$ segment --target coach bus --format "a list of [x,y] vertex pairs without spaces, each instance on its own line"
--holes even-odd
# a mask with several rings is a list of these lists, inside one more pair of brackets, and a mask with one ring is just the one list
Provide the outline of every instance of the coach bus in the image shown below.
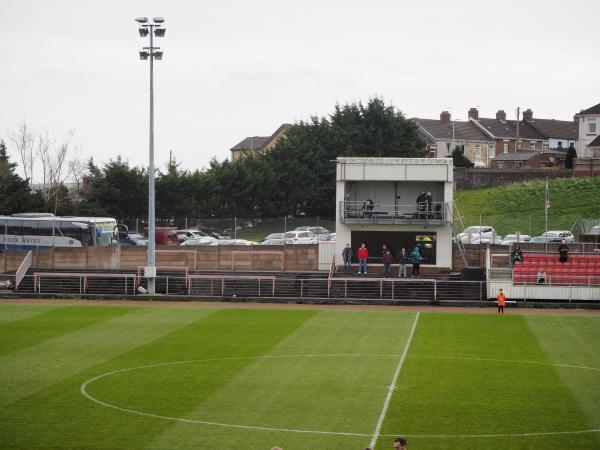
[[91,217],[55,216],[49,213],[22,213],[9,216],[0,216],[0,250],[32,250],[61,247],[110,246],[118,243],[118,237],[115,232],[117,224],[115,218],[99,217]]

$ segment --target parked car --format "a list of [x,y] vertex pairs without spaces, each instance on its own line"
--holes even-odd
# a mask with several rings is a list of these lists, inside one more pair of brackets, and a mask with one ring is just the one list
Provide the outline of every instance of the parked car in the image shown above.
[[213,246],[218,245],[231,245],[246,246],[259,244],[256,242],[243,239],[223,239],[219,240],[215,240],[207,244]]
[[135,233],[128,233],[127,240],[128,238],[129,244],[129,245],[136,246],[147,246],[148,244],[148,240],[144,238],[141,234]]
[[300,226],[302,227],[298,227],[293,231],[309,231],[315,234],[316,235],[326,234],[330,234],[329,230],[323,227],[305,226]]
[[484,235],[482,233],[481,237],[477,235],[472,236],[470,243],[473,244],[501,244],[502,240],[502,236],[498,236]]
[[548,242],[562,242],[563,239],[568,243],[574,242],[575,238],[573,234],[569,231],[563,230],[557,231],[548,231],[539,236],[543,238]]
[[511,245],[515,243],[525,242],[529,242],[532,238],[528,235],[522,234],[518,235],[514,234],[509,234],[504,237],[501,242],[501,245]]
[[[272,233],[268,235],[265,238],[260,241],[259,241],[262,245],[262,242],[269,240],[281,240],[283,244],[284,234],[285,233]],[[268,245],[270,244],[266,244],[264,245]]]
[[228,233],[222,230],[216,228],[208,227],[200,227],[199,230],[209,236],[213,237],[217,239],[230,239],[231,237]]
[[286,241],[291,241],[291,243],[296,243],[299,241],[311,241],[310,243],[316,243],[316,235],[309,231],[296,230],[294,231],[287,232],[283,235]]
[[283,245],[285,244],[285,240],[283,239],[265,239],[260,242],[260,245],[266,245],[264,246],[271,245]]
[[213,245],[212,243],[217,241],[217,239],[210,237],[195,237],[193,238],[189,238],[180,244],[182,246],[187,246],[208,245]]
[[209,240],[216,240],[216,238],[208,235],[208,234],[203,232],[199,230],[189,229],[183,230],[174,230],[180,242],[183,242],[189,239],[196,238],[205,238]]
[[531,243],[538,243],[536,244],[542,243],[546,243],[546,238],[542,236],[535,236],[528,242]]
[[590,233],[595,234],[600,234],[600,225],[597,225],[591,228]]
[[495,239],[497,235],[496,231],[493,227],[489,226],[470,226],[457,236],[461,242],[466,243],[473,243],[472,240],[475,236],[483,238],[490,238],[490,241]]

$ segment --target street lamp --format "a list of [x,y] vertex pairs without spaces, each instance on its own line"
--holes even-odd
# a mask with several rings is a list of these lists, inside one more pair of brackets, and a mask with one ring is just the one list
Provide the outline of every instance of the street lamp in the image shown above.
[[139,26],[139,33],[141,37],[145,37],[149,35],[150,41],[149,47],[145,47],[139,52],[140,60],[150,60],[150,109],[149,132],[149,164],[148,173],[149,177],[148,220],[148,262],[145,271],[145,276],[148,281],[148,292],[155,295],[156,262],[155,257],[155,187],[154,148],[154,107],[153,78],[153,64],[154,60],[162,60],[163,53],[160,48],[154,46],[153,37],[164,37],[166,28],[162,25],[165,19],[161,17],[154,17],[151,23],[146,16],[135,19]]

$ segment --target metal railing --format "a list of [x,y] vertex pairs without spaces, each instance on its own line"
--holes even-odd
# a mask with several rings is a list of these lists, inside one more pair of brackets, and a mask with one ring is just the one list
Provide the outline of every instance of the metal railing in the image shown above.
[[[303,278],[243,275],[191,274],[187,276],[165,274],[156,276],[156,292],[160,294],[184,296],[199,298],[252,299],[256,298],[313,299],[348,301],[366,301],[389,302],[406,301],[428,303],[443,301],[472,301],[477,302],[486,300],[485,282],[447,281],[433,279],[363,278],[342,277],[322,278]],[[36,272],[31,275],[26,275],[22,287],[24,292],[27,287],[36,294],[97,294],[140,295],[137,288],[147,286],[147,279],[134,273],[108,273]]]
[[444,202],[420,203],[407,205],[374,203],[351,201],[340,201],[339,206],[339,215],[342,223],[389,223],[393,224],[412,223],[425,223],[442,224],[449,223],[451,218],[448,214],[449,204]]

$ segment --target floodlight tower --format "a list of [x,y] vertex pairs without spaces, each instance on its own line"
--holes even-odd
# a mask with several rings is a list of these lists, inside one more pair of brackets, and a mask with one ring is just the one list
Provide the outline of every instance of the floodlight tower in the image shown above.
[[148,190],[149,194],[148,201],[148,260],[145,275],[148,281],[148,290],[150,294],[155,294],[156,263],[155,240],[155,181],[154,152],[154,104],[153,81],[153,64],[154,60],[162,60],[163,53],[160,48],[154,46],[153,36],[164,37],[166,29],[163,24],[165,19],[161,17],[153,17],[151,24],[146,16],[135,19],[139,26],[139,33],[141,37],[149,36],[150,43],[149,47],[145,47],[139,52],[140,60],[150,60],[150,107],[149,130],[149,165],[148,169],[149,183]]

